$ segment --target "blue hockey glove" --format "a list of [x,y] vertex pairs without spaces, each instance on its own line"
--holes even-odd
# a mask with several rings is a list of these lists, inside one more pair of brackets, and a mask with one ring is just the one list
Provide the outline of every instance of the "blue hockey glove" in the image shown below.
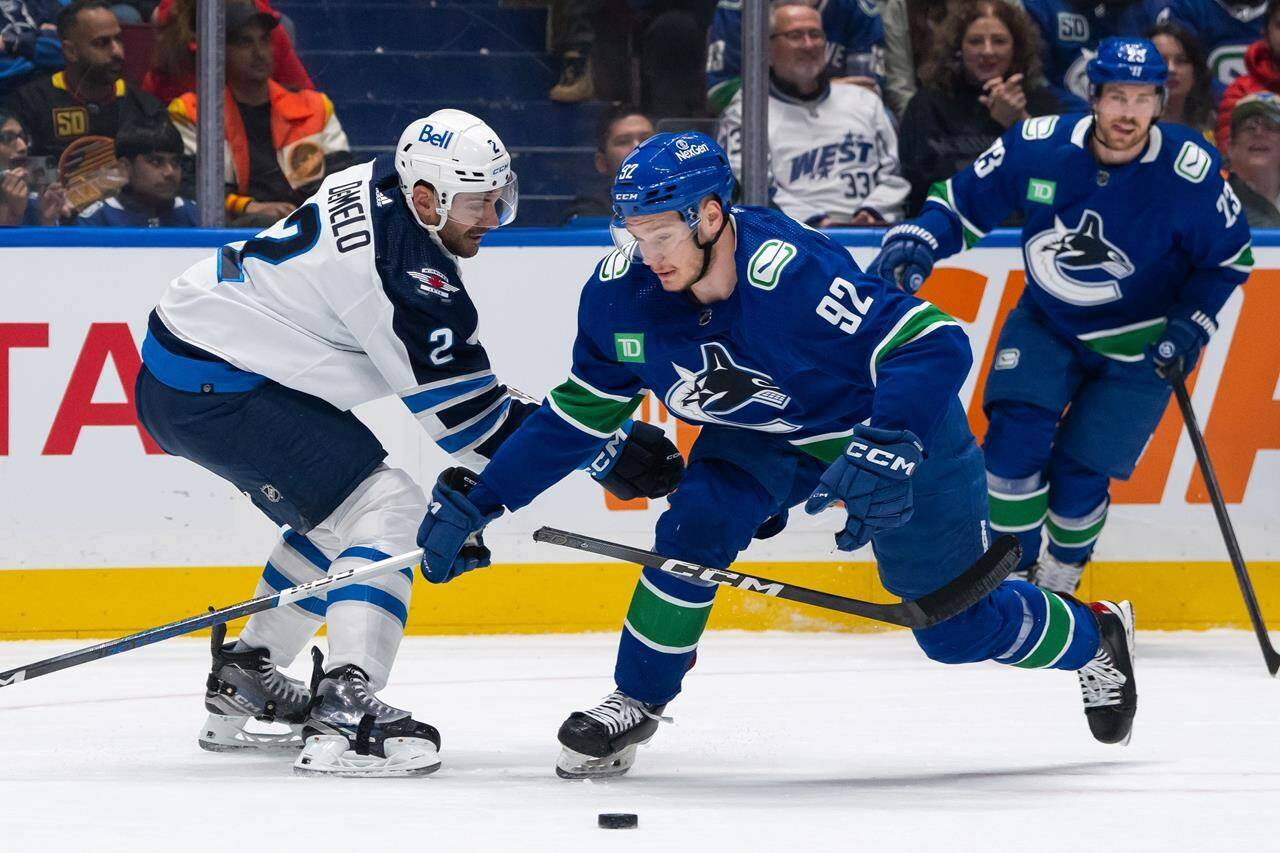
[[453,467],[441,473],[432,491],[430,506],[418,530],[417,543],[425,551],[420,569],[425,577],[431,583],[445,583],[465,572],[490,565],[491,555],[482,538],[483,527],[503,514],[502,507],[486,512],[477,507],[467,495],[478,483],[475,474],[462,467]]
[[605,445],[590,464],[589,469],[593,478],[620,500],[630,500],[638,497],[653,498],[664,497],[676,488],[683,476],[685,465],[679,451],[660,428],[641,421],[632,421],[622,427]]
[[1201,349],[1209,340],[1209,331],[1196,318],[1203,318],[1210,328],[1214,328],[1213,323],[1201,312],[1196,311],[1191,319],[1175,317],[1170,319],[1161,335],[1148,349],[1156,371],[1163,378],[1168,378],[1170,367],[1178,366],[1183,375],[1190,373],[1196,362]]
[[882,277],[908,293],[916,293],[933,270],[937,241],[928,231],[917,225],[903,224],[890,229],[884,236],[880,252],[867,269],[868,273]]
[[827,470],[804,506],[807,514],[817,514],[839,499],[844,502],[847,515],[844,529],[835,536],[838,550],[853,551],[868,543],[876,531],[900,527],[912,518],[913,508],[911,476],[924,457],[922,443],[908,430],[886,430],[860,425],[854,428],[854,437],[845,451]]

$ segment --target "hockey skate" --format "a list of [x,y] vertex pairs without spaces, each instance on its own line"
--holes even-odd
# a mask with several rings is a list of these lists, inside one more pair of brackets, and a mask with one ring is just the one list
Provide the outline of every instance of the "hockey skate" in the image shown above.
[[626,773],[634,764],[637,748],[651,740],[660,722],[671,722],[671,718],[660,716],[666,705],[646,705],[615,689],[595,708],[582,712],[573,712],[561,726],[558,735],[562,748],[556,767],[557,776],[568,779],[592,779],[617,777]]
[[[310,694],[301,682],[283,675],[270,661],[266,649],[232,650],[235,644],[225,644],[226,625],[215,625],[212,632],[212,668],[206,683],[205,707],[210,713],[197,741],[203,749],[216,752],[248,749],[295,750],[302,746],[301,728],[310,702]],[[250,726],[254,720],[266,723],[267,727]],[[278,731],[259,730],[272,727]]]
[[437,771],[441,764],[439,756],[440,736],[433,726],[414,720],[408,711],[395,708],[378,700],[369,687],[367,675],[358,666],[346,665],[325,674],[322,665],[323,655],[313,648],[314,672],[312,682],[313,701],[303,730],[304,748],[293,766],[296,774],[356,777],[419,776]]
[[1098,622],[1101,643],[1096,656],[1077,673],[1090,731],[1099,742],[1111,744],[1125,744],[1129,742],[1137,704],[1137,694],[1134,673],[1134,617],[1131,602],[1100,601],[1089,604]]
[[1046,552],[1030,567],[1030,579],[1037,587],[1059,593],[1074,594],[1079,587],[1081,579],[1086,563],[1069,563],[1061,561]]

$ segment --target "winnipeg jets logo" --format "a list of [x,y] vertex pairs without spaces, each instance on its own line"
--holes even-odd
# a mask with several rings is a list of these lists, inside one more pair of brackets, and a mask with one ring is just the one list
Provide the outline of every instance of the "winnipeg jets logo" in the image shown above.
[[1076,227],[1068,229],[1056,215],[1053,228],[1044,230],[1030,239],[1024,249],[1026,262],[1036,283],[1057,298],[1074,305],[1091,306],[1118,300],[1122,297],[1120,280],[1135,273],[1135,268],[1123,250],[1105,238],[1102,217],[1092,209],[1085,209]]
[[411,278],[419,282],[418,291],[447,300],[452,294],[458,292],[459,288],[450,283],[446,275],[440,271],[433,268],[424,268],[419,271],[407,270],[406,274]]
[[665,404],[670,411],[689,420],[740,427],[774,433],[792,432],[800,427],[774,417],[760,423],[759,406],[765,407],[764,415],[769,416],[769,410],[783,410],[792,399],[765,374],[741,366],[734,362],[726,348],[720,343],[702,344],[703,367],[695,372],[676,364],[671,365],[681,379],[665,394]]

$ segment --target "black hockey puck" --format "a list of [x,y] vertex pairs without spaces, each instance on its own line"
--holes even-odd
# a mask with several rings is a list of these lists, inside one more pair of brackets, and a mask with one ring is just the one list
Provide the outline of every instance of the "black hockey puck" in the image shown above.
[[598,828],[613,829],[625,829],[638,827],[638,815],[630,813],[603,813],[598,815]]

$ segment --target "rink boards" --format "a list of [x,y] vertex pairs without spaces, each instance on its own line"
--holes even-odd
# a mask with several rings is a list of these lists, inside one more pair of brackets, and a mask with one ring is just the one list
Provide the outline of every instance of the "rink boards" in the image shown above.
[[[0,638],[110,635],[248,597],[275,531],[234,488],[192,465],[148,447],[135,422],[129,400],[147,314],[171,277],[227,239],[226,234],[191,231],[7,231],[0,234],[0,553]],[[441,588],[419,584],[408,626],[415,633],[522,632],[614,629],[619,624],[636,574],[627,566],[567,562],[577,555],[531,541],[532,529],[547,524],[646,546],[663,501],[617,503],[580,475],[553,488],[532,507],[494,523],[486,537],[499,565]],[[1280,235],[1257,233],[1254,276],[1221,313],[1221,327],[1194,378],[1193,397],[1265,611],[1280,621],[1280,405],[1276,401],[1280,361],[1273,320],[1280,315]],[[1114,489],[1115,504],[1081,595],[1125,595],[1136,600],[1144,627],[1181,628],[1247,624],[1190,446],[1172,405],[1131,480]],[[607,236],[592,231],[529,231],[492,234],[479,257],[463,264],[464,277],[481,313],[480,334],[501,380],[537,397],[564,378],[574,331],[577,292],[607,248]],[[992,335],[1022,289],[1021,258],[1013,235],[999,233],[935,273],[925,294],[965,325],[978,363],[961,394],[978,434],[986,427],[975,404],[993,351]],[[753,546],[746,559],[760,573],[865,598],[878,595],[868,551],[842,556],[831,545],[839,516],[794,516],[785,534]],[[391,460],[428,485],[448,462],[398,402],[383,400],[359,410],[390,451]],[[712,614],[712,627],[819,629],[864,628],[866,623],[730,591]],[[697,430],[674,422],[658,403],[647,400],[641,412],[688,449]],[[856,234],[845,240],[862,263],[874,255],[875,234]]]

